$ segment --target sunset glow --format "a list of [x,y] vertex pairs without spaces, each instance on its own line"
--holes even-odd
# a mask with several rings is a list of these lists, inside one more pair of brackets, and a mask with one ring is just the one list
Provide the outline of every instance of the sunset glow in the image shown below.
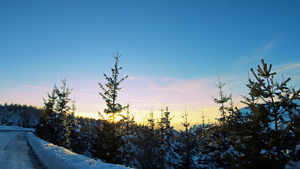
[[86,2],[76,1],[37,1],[0,1],[1,28],[0,51],[1,64],[0,69],[1,82],[0,87],[0,103],[13,103],[28,104],[43,107],[43,98],[47,98],[47,93],[52,91],[54,84],[60,84],[60,79],[66,78],[68,86],[73,89],[71,97],[76,99],[77,115],[98,118],[98,112],[102,112],[107,107],[99,94],[100,90],[98,82],[106,84],[103,73],[110,75],[110,69],[114,66],[113,54],[118,50],[122,56],[119,63],[123,67],[119,77],[130,76],[121,85],[121,89],[118,96],[118,102],[123,105],[130,104],[131,111],[135,116],[135,120],[140,123],[146,123],[150,111],[154,112],[155,118],[159,118],[161,108],[169,107],[173,119],[172,123],[180,129],[181,115],[187,107],[193,125],[202,122],[201,116],[202,108],[207,122],[214,122],[215,118],[219,117],[218,105],[213,102],[212,97],[218,97],[218,91],[214,85],[218,80],[218,73],[225,84],[224,92],[228,94],[232,93],[235,106],[242,107],[242,96],[249,94],[246,85],[250,68],[256,68],[262,58],[268,63],[273,65],[273,70],[280,74],[292,78],[291,85],[300,84],[300,21],[300,1],[285,2],[281,1],[260,2],[230,1],[111,1],[90,1]]

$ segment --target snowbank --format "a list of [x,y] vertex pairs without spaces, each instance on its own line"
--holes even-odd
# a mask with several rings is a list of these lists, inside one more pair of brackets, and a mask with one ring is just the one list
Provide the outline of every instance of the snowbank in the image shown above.
[[105,163],[99,160],[96,160],[85,157],[85,156],[74,153],[64,148],[54,145],[39,138],[35,136],[33,136],[35,135],[31,132],[27,134],[28,140],[31,146],[39,158],[44,164],[48,169],[100,169],[98,168],[105,169],[123,169],[127,167],[125,167],[120,165],[116,165]]
[[33,132],[36,130],[31,128],[26,128],[15,126],[0,126],[0,131],[29,131]]
[[[299,169],[300,167],[300,161],[293,161],[291,158],[289,162],[288,163],[287,165],[286,163],[285,169]],[[294,154],[295,155],[299,156],[300,152],[300,145],[296,145],[295,149]]]

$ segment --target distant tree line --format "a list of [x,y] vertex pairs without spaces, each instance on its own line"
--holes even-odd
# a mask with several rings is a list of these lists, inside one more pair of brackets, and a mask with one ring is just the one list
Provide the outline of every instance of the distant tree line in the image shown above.
[[11,103],[11,104],[6,103],[4,104],[0,104],[0,125],[17,126],[21,127],[34,128],[39,122],[40,116],[43,110],[42,108],[34,107],[36,106],[31,106],[16,104]]
[[[276,72],[272,72],[272,65],[268,65],[262,59],[262,66],[258,66],[257,71],[251,69],[252,75],[247,84],[249,92],[242,101],[248,106],[241,110],[235,107],[231,94],[227,95],[223,90],[225,83],[221,82],[220,77],[216,86],[219,90],[219,95],[213,99],[215,103],[220,105],[219,109],[221,117],[213,124],[191,125],[187,111],[181,113],[183,130],[178,131],[171,125],[172,117],[168,107],[161,108],[161,118],[155,119],[152,111],[147,123],[142,125],[135,122],[130,110],[130,105],[122,106],[117,99],[118,93],[121,89],[120,85],[127,77],[119,78],[119,72],[123,67],[117,67],[121,56],[117,53],[114,57],[115,64],[111,71],[111,76],[104,75],[107,82],[103,84],[99,83],[101,91],[99,93],[106,103],[106,107],[100,117],[108,116],[98,120],[74,116],[75,110],[75,102],[68,98],[72,90],[68,88],[64,79],[60,88],[55,85],[53,90],[44,101],[44,109],[38,113],[38,123],[31,123],[36,125],[36,135],[48,141],[88,156],[100,159],[105,162],[125,165],[129,167],[146,169],[165,168],[187,169],[198,168],[294,168],[300,167],[300,90],[287,86],[291,78],[285,79],[280,82],[275,81]],[[12,117],[1,113],[2,124]],[[116,116],[121,116],[122,120],[116,121]],[[5,108],[7,112],[14,112]]]

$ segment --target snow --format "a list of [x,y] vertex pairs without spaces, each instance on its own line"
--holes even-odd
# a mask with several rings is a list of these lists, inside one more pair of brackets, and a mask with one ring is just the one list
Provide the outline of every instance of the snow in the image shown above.
[[267,154],[267,151],[263,149],[262,149],[260,153],[261,154]]
[[[244,107],[240,109],[239,109],[242,115],[243,116],[245,117],[251,114],[250,112],[252,111],[248,108],[250,107]],[[268,123],[270,128],[273,130],[275,130],[275,122],[273,118],[273,121],[272,121]],[[299,106],[300,106],[300,100],[293,99],[292,101],[293,103],[298,105]],[[290,120],[288,116],[284,115],[282,117],[285,122],[286,120],[286,122]],[[277,124],[279,128],[282,127],[284,127],[282,123],[279,123]],[[297,108],[299,109],[299,107]]]
[[[25,128],[14,126],[0,126],[0,131],[28,131],[27,135],[28,141],[33,150],[36,154],[40,160],[45,166],[48,169],[100,169],[98,168],[105,169],[124,169],[127,167],[120,165],[116,165],[112,164],[104,163],[100,160],[92,159],[79,154],[77,154],[66,149],[45,141],[36,136],[32,133],[35,130],[30,128]],[[5,133],[5,137],[10,137],[11,132]],[[0,140],[0,147],[5,144]]]
[[100,169],[98,168],[105,169],[122,169],[126,168],[126,167],[119,165],[104,163],[100,160],[97,160],[86,157],[85,156],[74,153],[62,147],[57,146],[43,140],[35,136],[33,133],[29,132],[27,135],[28,140],[31,146],[36,153],[39,158],[48,169]]
[[24,168],[28,169],[41,168],[41,166],[36,159],[33,152],[30,147],[27,143],[26,137],[27,131],[7,130],[0,130],[0,168],[3,169],[19,169]]
[[285,167],[285,169],[299,169],[300,167],[300,161],[294,162],[295,161],[290,161]]
[[296,147],[295,152],[296,152],[300,151],[300,145],[296,145]]
[[[285,169],[299,169],[300,167],[300,161],[295,161],[291,160],[287,163],[289,164],[286,164]],[[300,151],[300,145],[298,145],[300,144],[296,145],[295,150],[295,154],[299,154],[298,151]]]
[[241,156],[242,154],[240,152],[236,151],[232,145],[231,144],[227,151],[221,154],[221,155],[222,158],[226,158],[227,155],[234,156],[232,157],[237,156]]
[[9,131],[7,130],[12,131],[29,131],[33,132],[36,130],[32,128],[24,128],[16,126],[0,126],[0,131]]

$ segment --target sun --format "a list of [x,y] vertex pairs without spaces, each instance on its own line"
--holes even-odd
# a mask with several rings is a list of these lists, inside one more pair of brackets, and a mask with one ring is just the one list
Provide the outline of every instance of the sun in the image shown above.
[[107,114],[102,115],[102,117],[106,120],[110,122],[116,122],[114,123],[119,122],[124,119],[124,115],[121,113],[117,113],[113,116],[112,114],[107,115]]
[[123,117],[125,117],[121,114],[117,114],[116,113],[114,122],[118,122],[124,119]]

